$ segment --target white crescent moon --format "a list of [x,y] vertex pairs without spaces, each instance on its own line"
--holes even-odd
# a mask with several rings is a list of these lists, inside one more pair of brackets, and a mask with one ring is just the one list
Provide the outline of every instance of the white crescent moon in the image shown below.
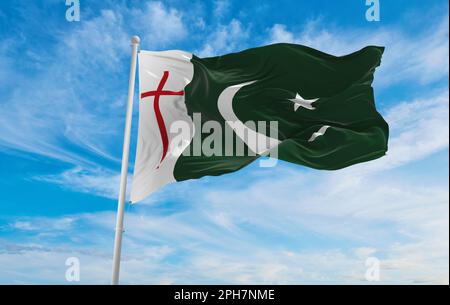
[[[257,154],[261,154],[271,149],[282,142],[277,139],[271,138],[248,127],[241,121],[238,118],[234,112],[232,107],[233,99],[237,92],[243,87],[255,83],[256,80],[247,82],[227,87],[227,88],[222,91],[218,98],[218,110],[227,123],[233,130],[238,137],[243,140],[252,151]],[[249,141],[249,139],[253,139],[253,141]],[[257,127],[258,122],[255,123]]]

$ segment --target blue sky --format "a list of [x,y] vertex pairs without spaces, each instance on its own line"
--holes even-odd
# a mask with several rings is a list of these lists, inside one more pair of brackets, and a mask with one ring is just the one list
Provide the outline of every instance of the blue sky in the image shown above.
[[[449,115],[448,84],[448,1],[380,0],[381,18],[380,22],[367,22],[365,1],[280,1],[81,1],[81,21],[68,23],[65,18],[66,7],[63,0],[25,1],[2,0],[0,4],[0,274],[0,283],[64,283],[67,257],[79,257],[81,265],[81,283],[109,283],[114,222],[122,145],[131,35],[140,34],[143,50],[181,49],[203,56],[218,55],[275,42],[301,43],[336,55],[347,54],[369,44],[385,45],[386,50],[374,84],[377,106],[391,127],[389,154],[384,158],[336,172],[323,172],[279,162],[276,168],[260,168],[255,164],[233,174],[169,185],[140,204],[126,207],[126,211],[121,280],[126,283],[369,283],[364,279],[366,257],[376,256],[381,262],[381,283],[449,283],[449,237],[448,140]],[[132,165],[137,133],[137,111],[135,107],[131,146]]]

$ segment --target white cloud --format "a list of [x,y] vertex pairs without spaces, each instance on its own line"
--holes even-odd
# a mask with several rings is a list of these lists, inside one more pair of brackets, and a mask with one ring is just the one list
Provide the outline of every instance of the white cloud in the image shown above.
[[52,232],[72,229],[72,225],[75,219],[71,217],[63,217],[58,219],[36,218],[21,220],[19,220],[12,223],[10,228],[16,230],[33,231],[41,233],[44,232]]
[[79,192],[87,193],[112,199],[117,199],[120,179],[120,175],[115,172],[99,168],[90,170],[86,170],[80,167],[76,167],[56,175],[38,176],[34,177],[35,180],[47,182],[59,185],[62,187]]
[[222,18],[229,10],[231,6],[231,4],[229,0],[215,0],[214,3],[214,7],[213,11],[214,17],[218,18]]
[[[89,153],[95,156],[117,161],[116,157],[111,154],[107,142],[113,142],[116,136],[117,128],[121,122],[120,115],[116,110],[116,116],[103,115],[112,110],[106,92],[119,92],[111,85],[104,81],[105,76],[109,77],[119,71],[127,44],[126,35],[120,27],[121,17],[106,9],[98,17],[88,21],[68,35],[63,36],[50,63],[46,63],[47,67],[34,76],[23,76],[17,83],[9,97],[0,104],[2,115],[0,119],[0,142],[2,146],[38,154],[75,164],[93,164],[92,159],[88,157]],[[84,157],[76,151],[75,147],[85,152]]]
[[281,24],[274,24],[270,30],[270,37],[268,43],[296,43],[296,40],[293,33],[287,30],[285,25]]
[[201,48],[197,53],[202,57],[207,57],[225,54],[238,50],[245,49],[245,45],[246,41],[249,36],[249,29],[242,26],[241,22],[236,19],[232,19],[229,24],[224,25],[222,24],[218,25],[216,29],[210,34],[206,40],[207,41]]
[[449,105],[448,91],[444,90],[435,96],[429,96],[415,100],[408,103],[404,102],[397,105],[390,109],[385,117],[391,127],[393,134],[390,144],[391,149],[388,156],[385,161],[386,165],[390,167],[400,165],[412,160],[416,160],[448,147],[449,141]]
[[376,249],[368,247],[360,247],[362,248],[358,248],[354,251],[356,256],[362,259],[363,259],[367,258],[376,253]]
[[169,8],[160,2],[147,2],[144,6],[144,10],[136,9],[132,10],[132,18],[136,23],[133,27],[138,32],[143,33],[142,39],[144,46],[147,45],[153,49],[159,47],[163,47],[174,43],[186,37],[188,31],[186,26],[183,21],[182,13],[178,10],[173,8]]

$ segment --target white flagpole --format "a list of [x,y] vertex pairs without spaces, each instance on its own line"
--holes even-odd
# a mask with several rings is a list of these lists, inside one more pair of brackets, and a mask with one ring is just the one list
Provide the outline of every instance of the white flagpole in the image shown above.
[[127,180],[130,140],[133,102],[137,56],[140,39],[138,36],[133,36],[131,39],[132,53],[130,69],[129,84],[127,107],[126,116],[124,138],[122,160],[121,169],[120,184],[117,215],[115,231],[115,235],[112,272],[112,284],[116,286],[119,282],[119,276],[121,255],[121,251],[123,227],[124,212]]

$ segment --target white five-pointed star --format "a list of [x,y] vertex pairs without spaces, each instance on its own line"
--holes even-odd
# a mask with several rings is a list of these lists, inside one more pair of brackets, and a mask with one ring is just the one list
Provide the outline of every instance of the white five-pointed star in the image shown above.
[[294,111],[296,111],[300,106],[310,110],[314,110],[315,109],[312,105],[312,103],[318,100],[318,98],[314,99],[305,99],[297,93],[296,94],[295,98],[291,99],[288,99],[294,103]]

